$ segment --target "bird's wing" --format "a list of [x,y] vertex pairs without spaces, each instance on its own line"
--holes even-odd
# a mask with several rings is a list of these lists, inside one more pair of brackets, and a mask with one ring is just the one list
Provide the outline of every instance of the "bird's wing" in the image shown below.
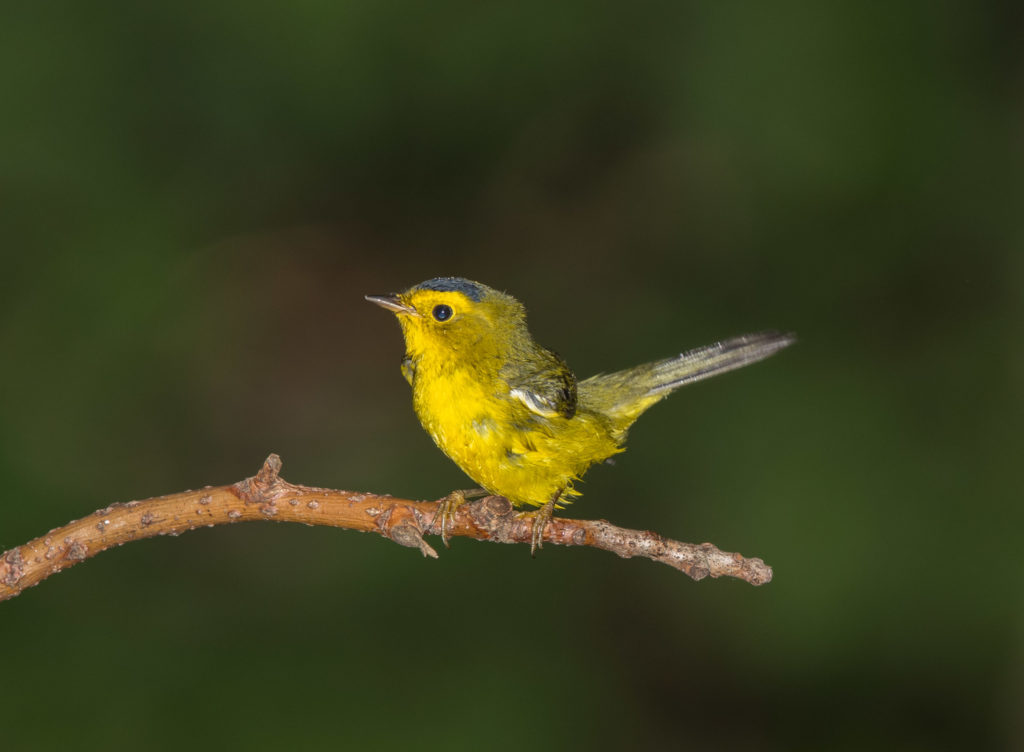
[[575,376],[563,359],[554,352],[543,350],[530,360],[530,368],[503,374],[510,389],[510,395],[518,400],[532,412],[543,417],[550,418],[559,417],[570,418],[575,415],[577,406],[577,386]]

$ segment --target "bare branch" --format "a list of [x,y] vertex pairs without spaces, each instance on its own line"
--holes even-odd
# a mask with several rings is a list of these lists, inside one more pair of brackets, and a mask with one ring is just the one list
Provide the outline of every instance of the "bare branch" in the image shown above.
[[[437,553],[424,539],[424,535],[439,533],[437,514],[439,502],[412,501],[384,495],[325,489],[291,484],[280,477],[281,459],[272,453],[256,475],[234,484],[111,505],[0,555],[0,600],[6,600],[52,575],[112,547],[156,535],[177,535],[197,528],[245,521],[268,520],[330,526],[376,532],[403,546],[418,548],[426,556],[437,558]],[[625,529],[606,522],[555,518],[545,528],[544,542],[557,545],[588,546],[610,551],[624,558],[640,556],[667,564],[695,579],[728,576],[761,586],[772,579],[772,569],[761,560],[721,551],[710,543],[692,544],[666,539],[652,532]],[[533,519],[516,513],[510,503],[502,497],[490,496],[457,509],[449,535],[505,543],[530,543]]]

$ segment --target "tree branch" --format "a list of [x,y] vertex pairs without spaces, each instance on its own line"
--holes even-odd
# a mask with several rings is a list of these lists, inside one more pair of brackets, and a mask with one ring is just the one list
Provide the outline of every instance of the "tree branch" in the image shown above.
[[[438,502],[411,501],[383,495],[317,488],[291,484],[280,477],[281,459],[272,453],[256,475],[229,486],[212,487],[143,500],[114,504],[0,555],[0,601],[9,599],[46,578],[116,545],[159,535],[177,535],[196,528],[252,520],[276,520],[376,532],[401,545],[419,549],[426,556],[437,558],[437,553],[422,536],[439,533]],[[544,542],[558,545],[589,546],[617,553],[621,558],[646,557],[675,567],[695,580],[711,577],[734,577],[758,586],[772,579],[772,570],[760,559],[724,552],[710,543],[694,544],[669,540],[655,533],[621,528],[603,520],[591,521],[554,517],[545,528]],[[519,515],[505,498],[489,496],[477,502],[465,504],[457,509],[450,535],[504,543],[530,543],[533,518]]]

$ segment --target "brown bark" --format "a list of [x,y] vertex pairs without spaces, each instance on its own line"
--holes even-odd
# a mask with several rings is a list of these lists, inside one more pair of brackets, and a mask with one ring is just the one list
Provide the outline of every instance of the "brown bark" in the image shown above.
[[[401,545],[419,549],[426,556],[437,558],[437,553],[424,539],[424,535],[439,533],[438,502],[411,501],[384,495],[318,488],[291,484],[280,477],[281,459],[272,453],[257,475],[232,485],[207,488],[143,500],[114,504],[0,555],[0,600],[6,600],[52,575],[116,545],[158,535],[177,535],[199,527],[253,520],[272,520],[331,526],[378,533]],[[648,531],[628,530],[603,520],[589,521],[555,517],[546,525],[543,542],[558,545],[581,545],[604,549],[625,558],[641,556],[673,566],[694,579],[728,576],[761,586],[772,579],[772,569],[761,560],[721,551],[710,543],[694,544],[674,541]],[[477,502],[464,504],[456,510],[448,535],[506,543],[530,543],[533,519],[516,512],[503,497],[489,496]]]

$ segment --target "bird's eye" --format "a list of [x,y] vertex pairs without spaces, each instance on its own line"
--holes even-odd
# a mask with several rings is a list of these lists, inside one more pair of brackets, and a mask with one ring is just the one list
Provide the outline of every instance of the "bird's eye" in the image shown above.
[[451,318],[453,311],[451,307],[445,304],[439,304],[433,308],[432,313],[433,317],[439,322],[443,322]]

